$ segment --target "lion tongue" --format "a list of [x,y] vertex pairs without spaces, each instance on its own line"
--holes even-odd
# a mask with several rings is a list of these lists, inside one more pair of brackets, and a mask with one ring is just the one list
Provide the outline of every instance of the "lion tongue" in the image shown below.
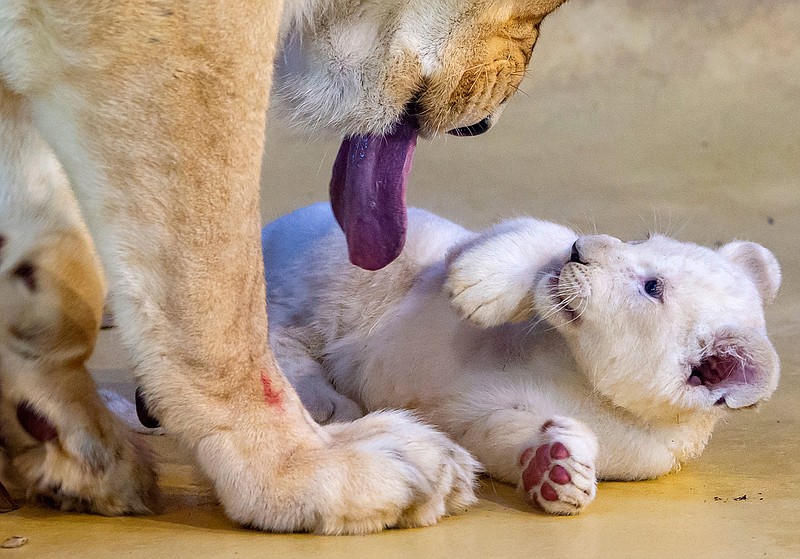
[[367,270],[377,270],[389,264],[400,254],[404,244],[407,225],[407,216],[405,198],[407,178],[410,171],[418,130],[413,118],[406,114],[388,135],[368,135],[348,137],[343,141],[334,164],[330,186],[330,195],[333,212],[347,239],[349,256],[352,263]]

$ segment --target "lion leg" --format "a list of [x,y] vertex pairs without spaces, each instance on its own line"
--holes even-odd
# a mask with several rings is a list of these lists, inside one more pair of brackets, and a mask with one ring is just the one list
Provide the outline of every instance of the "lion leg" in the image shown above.
[[[365,418],[347,427],[321,428],[315,424],[278,368],[268,348],[263,269],[260,250],[258,188],[264,122],[280,2],[263,0],[230,3],[196,2],[167,9],[131,0],[109,3],[96,11],[90,2],[61,5],[58,19],[35,21],[31,36],[59,37],[58,49],[21,43],[6,58],[24,63],[2,70],[69,67],[70,72],[17,76],[13,83],[37,85],[26,91],[32,100],[37,125],[62,162],[80,200],[112,284],[113,307],[123,339],[137,358],[135,373],[153,416],[193,451],[201,468],[213,480],[218,496],[230,517],[243,524],[276,531],[308,530],[329,533],[363,533],[389,526],[421,526],[472,500],[475,463],[465,451],[440,434],[399,414]],[[86,42],[85,22],[115,29],[115,33],[96,33]],[[75,65],[75,60],[91,60],[93,64]],[[21,17],[16,26],[31,25]]]
[[91,242],[58,162],[31,124],[28,104],[0,85],[0,433],[4,460],[3,477],[13,478],[12,488],[22,496],[45,498],[63,509],[84,510],[104,514],[145,513],[154,509],[156,501],[155,475],[146,449],[117,423],[97,397],[96,387],[84,364],[93,350],[101,318],[105,285]]

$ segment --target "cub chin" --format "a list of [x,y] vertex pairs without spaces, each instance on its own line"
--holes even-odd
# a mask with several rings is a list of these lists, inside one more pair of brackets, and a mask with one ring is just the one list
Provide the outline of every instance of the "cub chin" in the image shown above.
[[532,502],[551,514],[577,514],[595,498],[597,480],[638,480],[660,476],[701,455],[716,422],[730,411],[754,407],[771,396],[779,380],[779,360],[766,334],[763,304],[773,301],[782,277],[774,255],[758,244],[736,241],[715,250],[659,236],[627,243],[606,235],[581,236],[559,225],[527,218],[504,222],[482,233],[474,233],[424,211],[414,210],[409,215],[409,237],[400,259],[378,272],[368,273],[347,263],[344,238],[326,205],[314,205],[268,224],[263,233],[273,349],[307,407],[319,422],[349,420],[368,410],[406,407],[442,429],[476,456],[493,478],[517,485]]

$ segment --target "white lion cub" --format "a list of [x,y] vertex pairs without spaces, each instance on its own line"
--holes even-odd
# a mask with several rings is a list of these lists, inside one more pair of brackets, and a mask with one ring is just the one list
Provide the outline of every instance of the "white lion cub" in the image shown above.
[[774,255],[758,244],[736,241],[714,250],[656,235],[642,242],[626,242],[604,235],[581,236],[559,225],[528,218],[507,221],[482,233],[474,233],[422,210],[411,211],[407,242],[400,259],[379,272],[366,272],[347,263],[344,238],[326,205],[314,205],[282,218],[264,228],[263,241],[268,273],[271,337],[275,352],[306,405],[318,421],[353,419],[367,409],[412,408],[473,453],[494,478],[517,485],[543,510],[561,515],[579,513],[595,496],[597,480],[637,480],[659,476],[700,455],[716,423],[727,411],[753,407],[773,394],[779,378],[779,360],[766,334],[762,303],[773,301],[782,278]]

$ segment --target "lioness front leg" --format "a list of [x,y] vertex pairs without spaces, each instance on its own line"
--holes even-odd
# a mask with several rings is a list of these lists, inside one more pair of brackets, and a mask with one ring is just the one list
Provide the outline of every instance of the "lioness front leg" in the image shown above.
[[449,417],[442,420],[456,439],[476,456],[492,477],[515,485],[524,492],[530,501],[548,513],[568,515],[580,513],[596,496],[596,464],[598,448],[596,437],[589,428],[574,419],[526,410],[524,406],[499,407],[493,411],[483,410],[483,414],[476,413],[467,418],[463,412],[466,406],[444,406],[444,412]]
[[[111,279],[114,309],[123,338],[136,357],[135,373],[153,415],[194,452],[203,471],[210,476],[229,516],[242,524],[270,530],[363,533],[387,527],[424,525],[473,499],[474,463],[466,452],[432,430],[403,417],[366,418],[346,428],[321,429],[308,416],[269,352],[259,229],[258,185],[267,97],[281,1],[258,0],[232,3],[198,1],[165,9],[155,4],[105,3],[101,10],[91,2],[53,5],[46,18],[34,21],[24,18],[3,24],[27,28],[29,37],[58,37],[64,44],[11,44],[0,73],[31,99],[37,126],[52,146],[71,179]],[[87,42],[84,21],[115,28],[115,33],[94,33]]]

